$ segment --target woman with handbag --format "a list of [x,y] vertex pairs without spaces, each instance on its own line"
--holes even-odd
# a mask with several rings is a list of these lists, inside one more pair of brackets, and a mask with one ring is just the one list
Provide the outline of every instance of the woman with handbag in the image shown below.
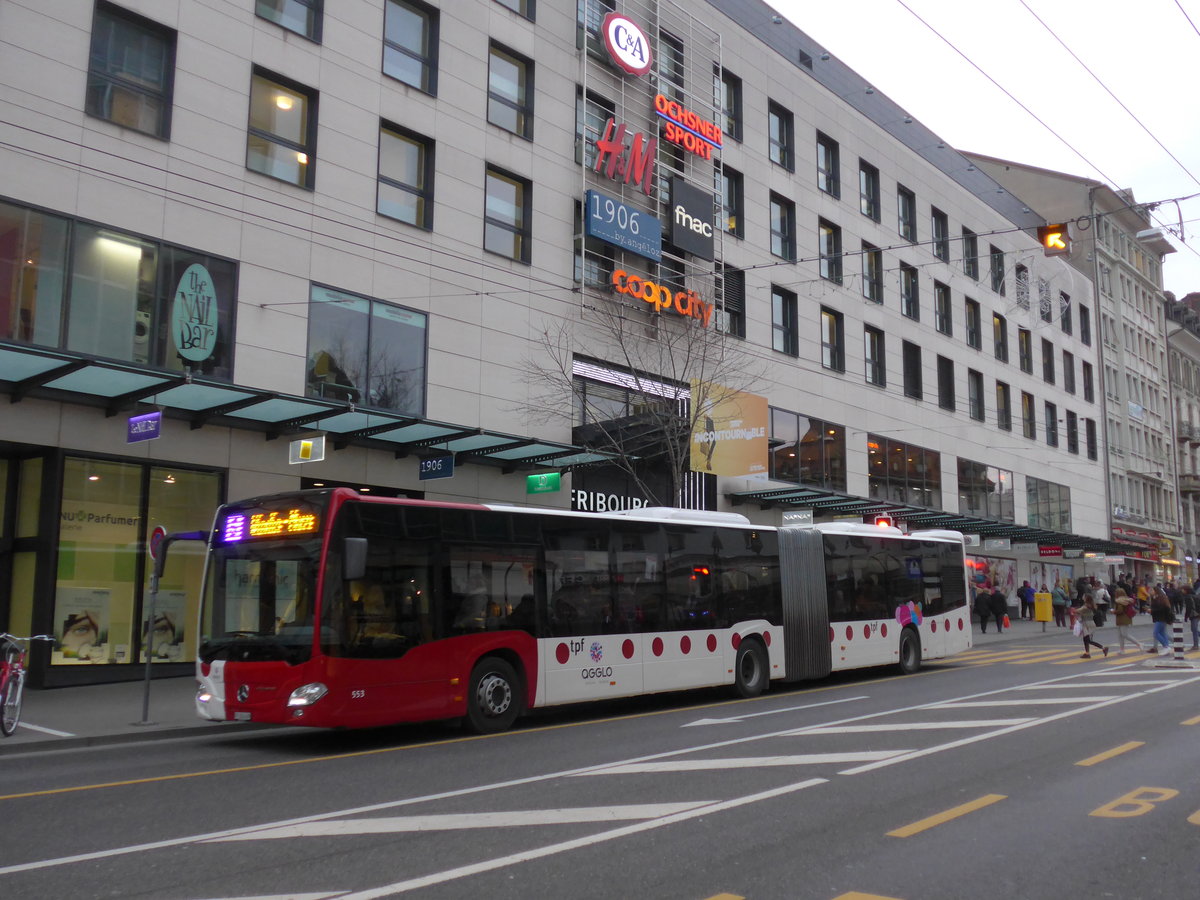
[[1100,612],[1092,595],[1088,594],[1085,598],[1084,605],[1079,611],[1077,623],[1082,626],[1081,636],[1083,641],[1084,651],[1081,658],[1087,659],[1092,657],[1089,651],[1090,646],[1094,646],[1100,649],[1106,658],[1110,650],[1092,637],[1099,622]]
[[[1168,634],[1168,626],[1173,624],[1175,620],[1174,613],[1170,600],[1162,589],[1156,588],[1150,598],[1150,611],[1154,626],[1154,641],[1162,646],[1160,653],[1170,653],[1171,643]],[[1148,652],[1154,653],[1156,648],[1151,648]]]

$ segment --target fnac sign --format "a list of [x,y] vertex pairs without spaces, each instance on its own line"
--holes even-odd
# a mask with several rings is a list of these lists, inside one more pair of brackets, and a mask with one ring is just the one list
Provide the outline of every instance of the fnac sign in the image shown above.
[[601,31],[606,48],[615,64],[623,70],[635,76],[645,75],[651,69],[653,58],[648,37],[638,24],[624,15],[611,11],[604,18],[601,25]]
[[612,285],[616,291],[642,300],[653,305],[656,312],[672,311],[681,316],[695,318],[702,327],[707,327],[713,310],[712,304],[706,303],[693,291],[679,291],[674,293],[666,287],[619,269],[612,274]]

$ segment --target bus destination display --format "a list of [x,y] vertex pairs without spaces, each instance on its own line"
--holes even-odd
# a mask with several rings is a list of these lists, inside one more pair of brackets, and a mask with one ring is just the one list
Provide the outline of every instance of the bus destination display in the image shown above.
[[315,513],[299,508],[293,508],[287,511],[255,512],[240,511],[227,514],[220,529],[221,538],[224,543],[235,543],[246,540],[281,537],[315,533],[318,529],[318,517]]

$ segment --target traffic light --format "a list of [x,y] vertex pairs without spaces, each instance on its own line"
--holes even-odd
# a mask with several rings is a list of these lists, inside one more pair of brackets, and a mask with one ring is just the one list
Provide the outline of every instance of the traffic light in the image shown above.
[[1038,236],[1039,242],[1043,248],[1044,255],[1048,257],[1069,255],[1070,251],[1071,239],[1067,222],[1059,224],[1052,224],[1038,227]]

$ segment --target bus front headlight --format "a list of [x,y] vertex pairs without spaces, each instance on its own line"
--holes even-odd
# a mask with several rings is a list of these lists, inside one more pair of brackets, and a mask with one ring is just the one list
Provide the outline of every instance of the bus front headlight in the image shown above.
[[329,691],[323,683],[313,682],[296,688],[291,694],[287,702],[287,707],[304,707],[313,705]]

